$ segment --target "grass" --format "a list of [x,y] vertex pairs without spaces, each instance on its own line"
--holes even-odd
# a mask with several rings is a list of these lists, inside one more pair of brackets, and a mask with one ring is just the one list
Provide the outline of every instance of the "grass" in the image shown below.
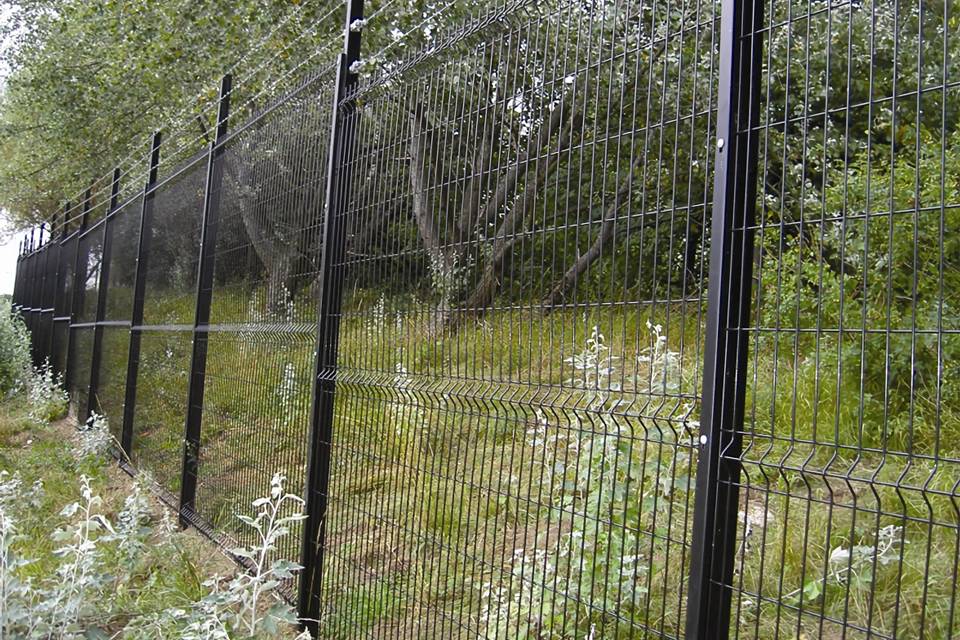
[[[59,514],[66,505],[80,500],[79,474],[89,475],[94,493],[103,497],[102,513],[114,522],[130,489],[131,479],[114,466],[92,457],[78,459],[74,453],[73,425],[67,419],[47,426],[39,426],[29,418],[26,403],[21,396],[0,402],[0,469],[21,474],[25,487],[41,480],[44,488],[40,502],[19,514],[18,529],[22,536],[17,544],[18,556],[37,559],[24,568],[24,577],[31,576],[36,580],[49,579],[59,562],[52,553],[58,545],[49,536],[65,520]],[[117,573],[103,589],[112,596],[97,607],[100,613],[85,623],[108,634],[117,633],[129,620],[173,607],[187,607],[207,593],[202,583],[211,575],[233,571],[229,560],[217,553],[211,553],[210,544],[190,531],[173,535],[172,544],[149,544],[141,560],[132,571]],[[155,523],[163,506],[155,504],[153,517]]]
[[[624,305],[541,313],[506,308],[462,324],[456,332],[437,332],[435,315],[410,297],[355,290],[344,304],[333,437],[324,588],[324,638],[403,634],[427,638],[512,637],[611,638],[682,635],[691,532],[702,339],[700,307]],[[886,384],[872,370],[861,376],[858,346],[823,335],[816,342],[785,331],[778,342],[760,336],[751,346],[732,618],[741,638],[896,636],[942,638],[960,632],[954,583],[958,559],[956,472],[960,435],[951,396],[922,385]],[[214,297],[216,321],[249,327],[233,334],[211,334],[205,402],[198,509],[226,532],[239,536],[229,516],[238,504],[264,492],[269,470],[282,468],[295,486],[304,480],[314,346],[308,299],[298,300],[290,315],[307,329],[284,334],[253,330],[262,319],[246,293],[231,291]],[[185,335],[158,336],[142,371],[136,445],[141,464],[176,482],[189,350]],[[582,352],[595,326],[604,337],[610,373],[578,370],[569,358]],[[658,325],[671,359],[651,364],[658,338],[648,324]],[[876,551],[881,531],[896,531],[896,540],[882,556]],[[184,315],[173,306],[156,312],[165,318]]]

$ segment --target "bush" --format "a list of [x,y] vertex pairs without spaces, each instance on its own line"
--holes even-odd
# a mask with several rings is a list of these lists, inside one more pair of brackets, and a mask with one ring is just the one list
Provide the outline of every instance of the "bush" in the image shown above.
[[0,304],[0,396],[7,397],[19,391],[25,386],[31,367],[29,348],[29,334],[21,318],[12,311],[8,300],[2,300]]

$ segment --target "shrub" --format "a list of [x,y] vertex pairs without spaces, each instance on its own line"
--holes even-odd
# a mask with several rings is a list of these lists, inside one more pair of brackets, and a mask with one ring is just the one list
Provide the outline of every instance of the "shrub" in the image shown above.
[[69,396],[64,387],[62,374],[56,373],[47,360],[39,368],[32,370],[26,381],[30,411],[30,417],[39,424],[45,424],[63,417],[68,409]]
[[21,318],[12,311],[8,301],[0,301],[0,396],[7,397],[21,390],[25,385],[31,368],[29,346],[29,334]]

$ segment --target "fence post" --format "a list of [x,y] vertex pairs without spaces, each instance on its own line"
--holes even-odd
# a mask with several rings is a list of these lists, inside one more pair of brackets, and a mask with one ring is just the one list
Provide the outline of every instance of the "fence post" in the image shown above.
[[156,131],[152,137],[148,178],[143,191],[134,289],[130,326],[130,339],[128,353],[128,365],[126,378],[121,439],[121,463],[132,458],[133,426],[139,358],[140,356],[142,326],[144,311],[144,298],[151,229],[153,215],[154,187],[157,181],[160,157],[161,133]]
[[96,399],[98,392],[102,354],[103,328],[102,324],[105,319],[110,260],[112,248],[112,232],[113,222],[111,216],[118,204],[120,185],[121,171],[118,167],[114,170],[109,204],[104,222],[104,233],[101,254],[101,263],[98,286],[98,296],[95,320],[93,346],[86,412],[88,418],[97,406]]
[[38,230],[37,248],[35,256],[36,265],[34,274],[33,285],[34,294],[33,307],[34,326],[31,335],[31,342],[36,353],[37,361],[42,363],[44,359],[44,351],[42,346],[44,288],[46,274],[45,269],[47,252],[44,246],[44,233],[46,229],[46,223],[40,223]]
[[312,408],[305,492],[305,520],[302,535],[301,562],[304,568],[299,580],[298,613],[305,627],[316,637],[320,613],[322,572],[324,559],[324,537],[328,496],[340,314],[343,279],[342,257],[345,237],[342,209],[350,197],[349,163],[353,150],[355,123],[353,119],[354,104],[351,98],[357,79],[353,66],[360,58],[360,29],[352,28],[354,24],[362,25],[363,0],[347,0],[344,36],[344,51],[340,55],[333,101],[326,182],[326,195],[323,213],[323,240],[314,385],[311,404]]
[[763,1],[722,0],[719,90],[706,333],[699,460],[697,470],[686,631],[687,640],[725,639],[729,636],[731,593],[735,556],[739,491],[741,435],[744,416],[749,315],[752,291],[753,233],[757,168],[757,134],[762,38],[758,32],[763,20]]
[[209,150],[204,199],[198,272],[193,343],[187,403],[180,497],[180,521],[185,527],[195,512],[195,506],[208,341],[208,332],[214,275],[216,240],[224,167],[224,148],[221,144],[227,132],[232,84],[231,76],[227,74],[221,81],[216,133]]
[[51,295],[54,289],[55,279],[55,272],[51,273],[56,257],[55,251],[59,247],[54,241],[54,234],[56,226],[56,221],[54,217],[49,226],[47,243],[44,249],[43,270],[40,299],[40,317],[39,344],[38,349],[41,355],[41,360],[47,360],[50,356],[50,335],[52,331],[52,322],[53,312]]
[[[60,229],[60,236],[58,240],[58,253],[56,267],[55,289],[53,303],[53,319],[50,351],[52,362],[59,366],[59,353],[67,347],[57,338],[57,328],[59,324],[66,322],[69,330],[69,309],[63,309],[66,280],[64,265],[66,258],[63,248],[64,242],[68,234],[69,211],[71,206],[69,200],[64,206],[62,223]],[[56,373],[65,376],[65,371],[54,366]],[[58,316],[58,313],[66,313],[66,316]]]
[[69,315],[69,321],[65,383],[68,393],[72,392],[76,363],[76,352],[77,348],[76,334],[78,330],[72,327],[83,307],[83,285],[86,279],[87,255],[81,251],[81,237],[87,227],[92,194],[89,187],[85,194],[81,220],[79,229],[77,233],[72,292]]

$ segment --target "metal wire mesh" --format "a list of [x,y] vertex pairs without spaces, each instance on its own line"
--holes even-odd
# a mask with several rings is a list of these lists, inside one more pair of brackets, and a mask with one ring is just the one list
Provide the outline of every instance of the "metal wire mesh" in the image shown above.
[[[327,71],[306,84],[280,104],[246,122],[222,141],[224,170],[217,222],[214,273],[204,385],[204,406],[196,511],[217,527],[246,545],[255,542],[255,533],[236,519],[235,513],[244,512],[256,498],[269,494],[273,473],[284,473],[291,488],[304,486],[316,333],[316,290],[320,256],[320,232],[332,98],[333,74]],[[299,559],[299,527],[283,541],[280,553],[291,560]]]
[[744,425],[736,576],[733,582],[736,637],[947,638],[957,634],[957,451],[951,443],[954,344],[949,309],[956,305],[954,238],[959,200],[956,191],[956,108],[960,87],[948,68],[956,50],[956,6],[951,3],[793,3],[771,3],[767,8],[758,128],[749,133],[759,139],[758,212],[753,230],[757,277],[750,323],[747,416]]
[[[425,8],[387,0],[339,32],[342,8],[320,2],[298,8],[275,31],[299,33],[263,64],[237,67],[238,80],[200,101],[200,116],[169,130],[158,179],[138,195],[127,185],[109,222],[94,226],[111,184],[100,178],[65,213],[52,244],[28,244],[18,265],[15,299],[34,333],[35,358],[48,352],[80,401],[91,379],[93,324],[102,332],[102,359],[94,401],[120,436],[131,412],[132,459],[170,493],[181,493],[181,517],[231,545],[257,541],[237,518],[283,472],[292,491],[303,487],[310,518],[281,543],[278,555],[307,564],[300,579],[300,612],[320,618],[315,630],[323,638],[937,638],[957,635],[958,455],[954,447],[957,238],[960,212],[960,124],[956,3],[757,2],[505,2],[483,7],[443,1]],[[119,174],[142,185],[152,172],[132,161]],[[96,259],[110,237],[106,278]],[[323,41],[294,58],[286,57],[307,41]]]
[[643,632],[676,637],[682,625],[694,447],[691,440],[698,384],[703,232],[708,220],[714,13],[708,6],[668,12],[666,4],[593,6],[565,3],[547,8],[519,2],[427,44],[391,72],[362,83],[355,96],[361,105],[349,118],[358,138],[349,161],[352,199],[341,204],[348,244],[340,268],[344,284],[331,458],[322,633],[335,637],[626,637]]
[[111,215],[110,232],[112,236],[109,275],[105,310],[103,320],[130,322],[133,303],[133,294],[136,274],[140,227],[140,218],[142,207],[142,196],[138,195],[124,204]]

